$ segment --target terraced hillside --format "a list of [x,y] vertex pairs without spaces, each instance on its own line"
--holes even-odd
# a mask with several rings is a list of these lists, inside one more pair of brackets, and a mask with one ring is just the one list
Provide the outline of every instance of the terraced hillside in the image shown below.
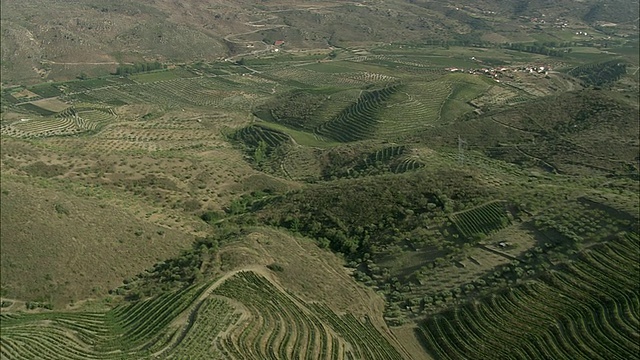
[[219,346],[226,358],[242,358],[247,356],[257,358],[295,359],[301,358],[310,359],[348,359],[352,358],[385,359],[399,359],[403,358],[375,328],[369,321],[363,322],[349,314],[342,316],[336,314],[329,308],[320,304],[307,304],[300,299],[280,291],[262,277],[250,272],[242,272],[215,290],[214,294],[238,300],[248,309],[249,317],[238,326],[231,330],[224,339],[220,341]]
[[543,274],[541,278],[430,318],[419,328],[418,333],[427,349],[439,359],[464,359],[468,358],[485,359],[505,358],[528,359],[596,359],[637,359],[640,351],[640,302],[638,294],[640,281],[640,268],[638,261],[640,254],[640,243],[637,235],[629,235],[616,241],[594,246],[579,253],[574,262]]
[[505,227],[510,224],[509,218],[502,202],[492,202],[475,208],[454,214],[452,219],[458,230],[465,238],[470,239],[478,235],[487,235],[494,231]]
[[391,85],[378,90],[368,91],[363,93],[356,102],[345,108],[338,116],[319,126],[313,132],[322,137],[335,140],[341,142],[347,142],[365,139],[372,136],[379,121],[378,114],[379,109],[385,105],[387,100],[396,92],[400,89],[401,85]]
[[251,271],[232,272],[207,288],[203,286],[192,287],[115,308],[106,312],[63,312],[24,314],[1,314],[3,329],[0,339],[0,354],[7,359],[30,359],[36,357],[51,359],[138,359],[155,358],[178,359],[244,359],[248,358],[307,359],[400,359],[404,358],[368,319],[358,319],[350,314],[338,315],[325,305],[317,303],[308,303],[281,290],[261,275]]
[[168,325],[191,305],[204,288],[200,287],[191,287],[180,291],[164,294],[156,298],[118,307],[105,313],[97,312],[29,314],[2,314],[3,329],[0,342],[0,347],[3,357],[11,359],[27,359],[42,356],[53,359],[108,359],[143,358],[163,348],[171,335]]
[[71,107],[57,114],[53,117],[43,118],[39,117],[29,118],[24,118],[20,120],[9,124],[3,125],[0,131],[5,134],[15,137],[24,138],[40,138],[45,137],[74,135],[95,132],[101,129],[106,125],[117,121],[117,117],[112,108],[95,106],[81,106],[75,107]]

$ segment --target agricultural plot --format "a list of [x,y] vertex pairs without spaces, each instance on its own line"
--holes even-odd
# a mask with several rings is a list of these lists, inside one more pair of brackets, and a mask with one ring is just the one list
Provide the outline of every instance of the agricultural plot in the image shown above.
[[332,142],[321,138],[314,134],[309,132],[292,129],[283,125],[267,122],[260,122],[259,125],[260,126],[277,131],[284,133],[294,139],[295,143],[301,145],[319,148],[324,148],[334,146],[338,144],[337,142]]
[[363,163],[364,166],[370,166],[376,163],[381,162],[387,162],[402,155],[407,151],[406,146],[393,146],[384,148],[373,153],[366,157]]
[[212,297],[207,297],[190,315],[188,323],[178,336],[175,344],[162,352],[162,357],[168,359],[200,359],[204,360],[213,359],[226,359],[217,347],[215,341],[225,331],[231,326],[239,321],[241,314],[237,312],[224,300]]
[[417,331],[424,345],[436,359],[491,359],[500,358],[557,359],[595,358],[614,359],[637,359],[640,352],[639,333],[640,315],[640,300],[638,296],[640,280],[637,259],[640,254],[637,234],[615,242],[598,245],[580,253],[577,260],[560,271],[552,270],[545,274],[541,278],[505,291],[495,296],[485,298],[429,318]]
[[606,194],[608,195],[596,194],[598,195],[585,196],[578,199],[581,203],[585,204],[591,208],[597,208],[612,216],[624,219],[625,218],[633,220],[637,220],[640,216],[640,206],[632,197],[615,194]]
[[386,172],[401,173],[414,170],[426,165],[415,156],[410,155],[409,151],[405,145],[395,145],[380,149],[367,155],[361,160],[346,169],[344,174],[335,174],[353,177],[367,175],[371,175]]
[[606,62],[587,64],[575,67],[568,71],[568,74],[581,80],[584,84],[589,85],[601,86],[619,80],[627,72],[626,69],[627,64],[619,60],[611,60]]
[[508,216],[503,202],[496,201],[481,206],[452,215],[451,219],[462,236],[469,240],[473,239],[479,235],[487,235],[497,230],[504,228],[510,224],[510,220]]
[[314,126],[314,127],[336,117],[347,107],[358,100],[361,94],[361,90],[345,90],[333,93],[327,96],[327,101],[325,101],[311,114],[309,122],[311,124],[319,124]]
[[251,74],[247,74],[243,76],[236,76],[228,77],[233,80],[233,82],[241,85],[246,89],[251,89],[251,91],[255,93],[266,94],[271,94],[277,88],[280,92],[290,87],[285,84],[280,83],[271,79],[266,78],[262,76],[256,76]]
[[57,86],[58,89],[63,93],[68,94],[73,93],[84,92],[89,90],[108,86],[115,84],[107,79],[90,79],[88,80],[76,81],[72,81],[66,82]]
[[[235,104],[237,100],[227,100],[229,96],[237,95],[232,91],[243,89],[244,85],[225,78],[199,77],[181,78],[155,81],[141,84],[126,84],[95,89],[67,96],[68,99],[75,99],[86,102],[111,104],[112,105],[139,104],[159,104],[169,108],[177,108],[187,106],[211,106]],[[261,91],[258,86],[257,91],[267,92],[268,84],[264,84]],[[243,104],[242,107],[250,107],[250,104]]]
[[292,147],[281,160],[280,167],[281,172],[288,178],[296,180],[318,179],[321,177],[322,167],[315,150],[304,147]]
[[283,144],[291,140],[289,136],[284,133],[258,125],[252,125],[239,130],[236,134],[237,137],[246,144],[252,147],[256,147],[263,143],[270,149],[274,149]]
[[[179,78],[186,77],[184,72],[178,73],[177,71],[173,71],[161,70],[162,71],[157,71],[137,74],[131,75],[127,77],[137,83],[146,83],[160,81],[174,80]],[[193,76],[193,74],[190,75]]]
[[392,170],[393,172],[398,174],[415,170],[425,167],[427,165],[419,159],[412,157],[408,157],[403,159],[399,162],[398,162]]
[[220,136],[212,131],[204,129],[155,129],[143,128],[143,129],[124,127],[113,127],[101,133],[101,138],[112,140],[125,140],[137,142],[148,142],[150,143],[163,141],[186,142],[192,142],[206,140],[215,140]]
[[164,348],[172,335],[172,329],[168,325],[179,314],[186,310],[202,291],[203,287],[190,287],[177,292],[167,293],[156,298],[119,307],[105,313],[87,312],[16,314],[2,314],[3,331],[0,335],[0,350],[3,358],[18,359],[49,358],[54,359],[139,359],[148,357],[153,352]]
[[401,85],[391,85],[378,90],[369,91],[362,94],[357,101],[346,108],[335,118],[321,125],[313,131],[319,136],[341,142],[348,142],[360,140],[373,136],[379,120],[379,110],[384,106],[394,93],[400,90]]
[[352,62],[397,70],[399,77],[409,77],[418,75],[422,81],[427,80],[434,80],[448,73],[441,64],[435,64],[424,58],[419,56],[414,57],[399,55],[373,55],[357,56],[348,60]]
[[54,117],[36,118],[31,119],[27,118],[8,124],[3,125],[0,129],[2,134],[20,138],[41,138],[45,137],[77,135],[89,132],[94,132],[99,130],[106,125],[114,122],[118,119],[111,109],[98,107],[94,108],[83,106],[77,108],[73,107],[60,113]]
[[618,233],[625,231],[638,232],[637,215],[632,215],[600,202],[603,200],[592,201],[582,196],[574,206],[568,207],[550,207],[534,219],[534,224],[537,230],[544,234],[556,246],[565,246],[578,249],[593,243],[598,243],[614,236]]
[[15,97],[16,94],[14,94],[8,91],[2,91],[0,95],[0,100],[3,107],[6,106],[12,106],[17,104],[21,102],[20,99]]
[[321,74],[298,67],[289,67],[270,70],[266,73],[263,73],[262,76],[282,84],[286,84],[298,88],[307,88],[316,85],[329,85],[327,78],[323,75],[326,75],[329,79],[333,78],[331,74]]
[[[144,359],[153,356],[170,359],[222,359],[267,358],[290,359],[402,359],[402,357],[368,320],[362,321],[349,314],[340,316],[324,305],[314,304],[307,307],[302,300],[280,291],[264,278],[252,272],[240,272],[214,289],[213,294],[201,298],[204,286],[190,287],[153,298],[117,307],[107,312],[84,312],[17,314],[1,314],[3,330],[0,336],[0,353],[4,359],[50,358],[55,359]],[[187,322],[177,327],[171,324],[182,314],[188,314]],[[225,298],[232,299],[242,305],[231,305]]]
[[307,307],[300,299],[284,294],[262,277],[251,272],[240,272],[215,290],[215,294],[235,299],[241,302],[249,311],[249,317],[241,322],[217,342],[217,347],[226,359],[248,358],[275,359],[350,359],[403,359],[400,355],[370,322],[362,322],[351,315],[338,316],[326,306],[314,304]]
[[62,145],[71,148],[78,148],[88,152],[101,152],[116,153],[120,152],[143,151],[153,152],[154,151],[163,150],[162,146],[156,143],[148,143],[136,141],[111,139],[94,138],[90,138],[90,140],[80,142],[76,140],[73,144],[66,143]]
[[228,114],[206,114],[206,116],[197,116],[180,118],[175,116],[166,116],[151,120],[145,120],[134,123],[128,123],[127,126],[132,128],[143,129],[162,129],[167,130],[171,129],[182,130],[192,129],[196,130],[200,130],[204,128],[214,128],[212,125],[223,124],[228,124],[234,121],[232,119]]
[[[416,280],[411,286],[411,291],[404,294],[404,299],[402,309],[406,316],[415,317],[430,315],[437,311],[453,307],[465,302],[468,295],[473,296],[473,291],[481,291],[489,285],[484,278],[493,271],[503,266],[508,266],[512,260],[502,255],[489,251],[479,246],[467,250],[464,256],[454,262],[436,264],[433,268],[425,265],[418,271],[411,275]],[[394,273],[404,273],[403,268],[404,264],[391,264],[401,268],[394,269]],[[391,317],[398,314],[386,313]]]
[[397,82],[398,78],[384,74],[367,72],[360,72],[356,73],[352,73],[343,75],[343,78],[348,81],[350,79],[358,81],[361,81],[366,84],[383,84]]
[[56,97],[62,95],[62,92],[57,85],[52,84],[44,83],[46,84],[41,84],[30,87],[29,90],[43,98]]
[[502,86],[491,86],[487,91],[480,96],[474,99],[470,102],[473,106],[485,109],[498,106],[502,106],[508,104],[513,104],[528,100],[530,97],[523,96],[521,92],[515,91],[514,89]]
[[44,99],[30,102],[35,106],[50,112],[53,113],[59,113],[65,110],[70,107],[70,104],[65,103],[55,98],[51,99]]
[[444,50],[442,54],[438,54],[435,48],[423,48],[428,51],[409,52],[403,55],[399,55],[395,53],[397,51],[384,51],[376,50],[377,54],[367,55],[354,58],[353,60],[360,62],[385,66],[396,66],[400,65],[413,67],[417,69],[424,69],[434,73],[442,73],[445,67],[472,68],[477,67],[477,63],[470,59],[471,56],[461,56],[461,54],[454,54],[448,51]]
[[478,75],[458,74],[449,74],[444,79],[452,82],[452,90],[440,111],[440,119],[446,122],[452,122],[458,119],[462,116],[474,110],[473,106],[468,103],[479,96],[480,96],[493,86],[493,81],[486,77]]
[[352,70],[347,63],[339,62],[331,62],[329,63],[315,63],[303,66],[305,69],[310,70],[317,72],[331,74],[352,72]]
[[409,84],[399,91],[394,94],[389,101],[390,105],[380,109],[377,134],[381,137],[389,139],[397,138],[411,134],[432,126],[440,119],[443,106],[448,97],[451,92],[453,84],[449,81],[437,80],[432,82],[422,83],[415,83]]
[[24,103],[17,105],[17,108],[21,110],[21,112],[26,112],[42,116],[50,116],[55,115],[55,113],[57,112],[48,110],[33,104],[34,103]]
[[387,75],[377,73],[365,72],[348,72],[330,73],[314,71],[299,67],[291,67],[270,72],[271,74],[279,78],[284,79],[294,80],[306,85],[315,86],[320,86],[361,87],[370,84],[384,84],[394,82],[397,78]]

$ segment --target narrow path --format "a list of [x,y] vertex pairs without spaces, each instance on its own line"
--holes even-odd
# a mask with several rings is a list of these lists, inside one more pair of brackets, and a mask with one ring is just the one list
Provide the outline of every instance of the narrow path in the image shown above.
[[48,60],[42,60],[41,62],[43,63],[61,65],[121,65],[119,64],[133,65],[133,63],[129,63],[109,62],[59,62]]
[[513,146],[517,151],[526,156],[530,158],[540,162],[549,168],[553,170],[554,173],[558,174],[559,172],[557,168],[553,165],[547,162],[543,159],[529,154],[518,147],[516,143]]
[[478,205],[473,207],[469,209],[466,209],[459,211],[451,213],[451,216],[466,212],[479,208],[480,208],[489,204],[496,203],[504,203],[507,201],[503,200],[491,200]]
[[452,100],[451,97],[453,95],[457,82],[453,84],[447,96],[444,100],[440,105],[438,112],[438,116],[436,120],[436,122],[440,122],[442,118],[442,113],[444,108],[449,101]]
[[187,309],[168,325],[169,328],[174,327],[181,330],[176,332],[165,347],[150,355],[153,357],[159,357],[169,350],[178,345],[180,340],[185,337],[184,331],[188,329],[189,321],[197,312],[204,302],[212,293],[217,288],[230,278],[240,272],[247,271],[252,271],[261,274],[266,270],[261,266],[249,266],[229,272],[219,278],[210,285],[202,293]]
[[514,256],[498,250],[494,249],[491,248],[485,245],[478,245],[479,248],[498,255],[508,259],[511,260],[518,260],[518,258]]
[[490,117],[491,120],[496,123],[503,126],[513,130],[526,133],[535,135],[539,136],[542,134],[532,131],[530,131],[518,128],[508,124],[501,122],[497,120],[496,121],[494,117]]

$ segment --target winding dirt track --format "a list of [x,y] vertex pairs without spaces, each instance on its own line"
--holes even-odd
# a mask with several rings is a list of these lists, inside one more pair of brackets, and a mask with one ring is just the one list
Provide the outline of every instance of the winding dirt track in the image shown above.
[[133,65],[133,63],[129,63],[109,62],[59,62],[47,60],[43,60],[42,63],[50,64],[63,65],[118,65],[122,64]]
[[[178,346],[190,329],[190,321],[198,311],[204,302],[212,293],[228,279],[241,272],[253,272],[263,277],[268,281],[295,304],[304,312],[310,311],[301,300],[289,294],[274,278],[268,269],[263,266],[257,265],[248,266],[228,272],[208,286],[196,300],[179,316],[168,327],[178,329],[169,342],[164,348],[152,354],[152,357],[157,358],[163,356],[172,349]],[[394,335],[382,324],[378,320],[374,315],[371,319],[378,331],[390,341],[396,345],[400,345]],[[235,299],[229,299],[225,297],[220,297],[231,302],[234,308],[242,313],[241,320],[250,317],[249,310],[245,308],[243,304]],[[332,329],[328,328],[326,324],[322,323],[321,329],[316,329],[322,332],[330,339],[335,335]],[[395,347],[403,353],[406,358],[412,358],[402,346]],[[284,336],[285,329],[280,327],[278,337]],[[328,351],[330,354],[331,348],[335,345],[330,341],[327,345],[329,346]],[[234,326],[224,331],[226,333],[233,330]],[[287,353],[292,353],[293,349],[289,349]],[[260,346],[265,347],[266,343],[260,344]],[[361,301],[367,301],[364,297]],[[338,344],[338,346],[344,346],[344,344]]]
[[[255,272],[264,276],[267,272],[266,269],[260,266],[249,266],[229,272],[219,278],[203,291],[201,295],[179,316],[168,326],[170,327],[184,330],[188,326],[188,322],[192,314],[199,309],[201,305],[212,293],[216,289],[227,280],[238,273],[246,271],[250,271]],[[160,356],[170,349],[178,345],[179,341],[182,337],[180,335],[183,331],[178,331],[164,348],[152,354],[152,357],[158,357]],[[265,278],[269,279],[266,275]]]

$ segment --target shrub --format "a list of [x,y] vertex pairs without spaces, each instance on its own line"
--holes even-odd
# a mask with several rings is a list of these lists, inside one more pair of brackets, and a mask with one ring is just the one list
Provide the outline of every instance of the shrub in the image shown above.
[[283,266],[277,263],[274,263],[267,265],[267,269],[268,268],[273,271],[278,272],[283,272],[284,270]]

